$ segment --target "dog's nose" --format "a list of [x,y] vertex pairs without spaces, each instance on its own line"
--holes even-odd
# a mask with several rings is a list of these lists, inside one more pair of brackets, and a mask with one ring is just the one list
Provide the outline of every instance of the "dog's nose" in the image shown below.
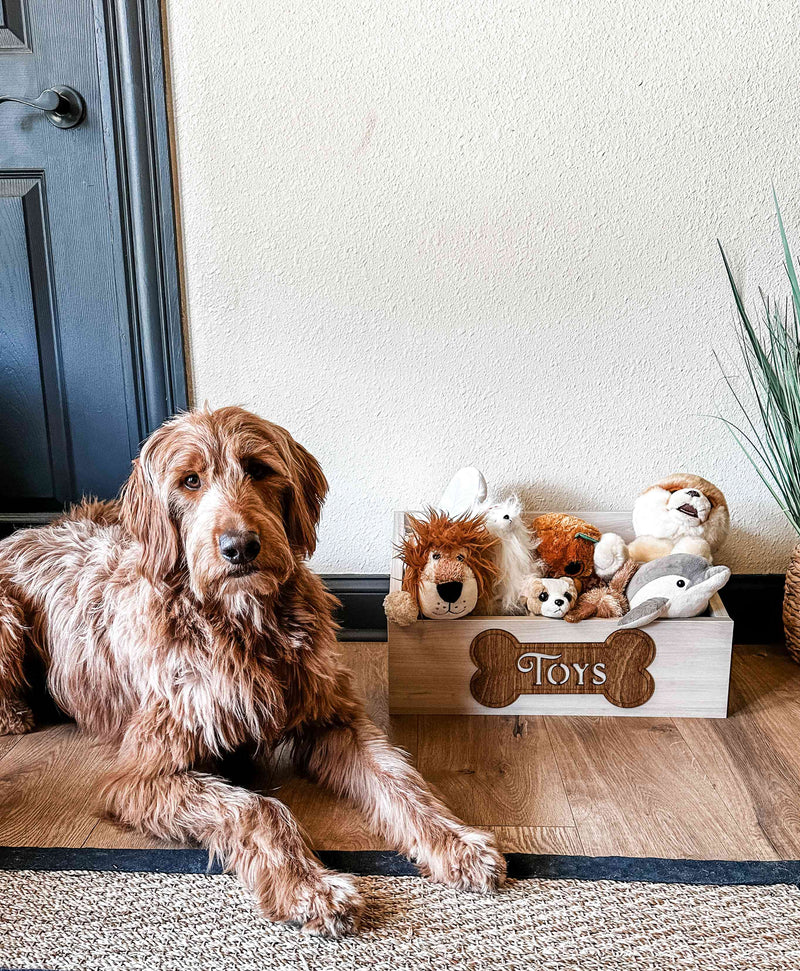
[[577,575],[581,571],[582,567],[582,563],[579,561],[571,561],[565,566],[564,571],[567,575]]
[[554,599],[554,604],[559,607],[563,606],[565,600],[561,599]]
[[229,531],[222,534],[219,539],[219,548],[222,556],[231,563],[238,565],[249,563],[258,556],[261,546],[259,536],[253,531]]
[[437,593],[441,600],[451,604],[457,601],[461,595],[463,587],[463,583],[455,581],[437,584]]

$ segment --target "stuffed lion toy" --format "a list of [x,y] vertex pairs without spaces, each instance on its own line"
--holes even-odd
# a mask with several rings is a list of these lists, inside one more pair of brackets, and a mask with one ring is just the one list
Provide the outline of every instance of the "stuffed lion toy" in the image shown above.
[[388,594],[383,603],[388,620],[400,626],[409,626],[421,616],[434,620],[450,620],[467,616],[481,602],[485,605],[492,592],[498,571],[492,554],[499,541],[487,530],[483,515],[452,518],[429,509],[425,518],[408,516],[409,531],[399,546],[399,554],[405,565],[401,590]]

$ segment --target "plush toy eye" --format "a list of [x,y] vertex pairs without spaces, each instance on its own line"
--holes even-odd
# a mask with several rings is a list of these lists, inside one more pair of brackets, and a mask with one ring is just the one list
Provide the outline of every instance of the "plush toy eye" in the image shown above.
[[680,588],[682,588],[686,586],[686,581],[682,579],[678,579],[680,580],[677,580],[676,585]]
[[433,560],[438,560],[441,558],[441,554],[437,552],[435,552],[431,555]]
[[458,560],[456,561],[463,562],[464,560],[464,555],[462,554],[458,554],[456,558]]
[[568,603],[572,601],[572,596],[569,592],[565,592],[564,596]]
[[510,520],[510,518],[511,518],[509,514],[505,514],[503,517],[504,520]]
[[539,595],[538,599],[542,602],[546,602],[549,598],[549,596],[547,592],[546,591],[542,591]]
[[184,477],[182,481],[183,486],[191,491],[195,491],[199,489],[201,485],[201,480],[198,474],[192,473]]

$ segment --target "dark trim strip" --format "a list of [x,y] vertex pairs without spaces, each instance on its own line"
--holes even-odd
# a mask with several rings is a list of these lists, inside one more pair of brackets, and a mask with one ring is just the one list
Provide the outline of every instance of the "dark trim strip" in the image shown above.
[[[784,580],[784,574],[734,574],[720,594],[735,624],[734,639],[738,644],[767,643],[778,643],[784,640],[781,615]],[[322,577],[327,587],[343,604],[338,618],[341,625],[340,640],[386,641],[387,635],[386,620],[382,605],[389,588],[389,574],[329,574]]]
[[110,84],[118,165],[118,185],[130,319],[134,382],[138,414],[135,446],[169,416],[189,405],[183,341],[177,243],[162,27],[162,12],[160,0],[104,0]]
[[342,606],[337,616],[341,629],[339,635],[339,640],[385,641],[387,637],[386,617],[383,608],[383,601],[389,589],[389,576],[382,574],[325,574],[322,578],[326,586],[340,601]]
[[[711,861],[644,858],[566,856],[512,853],[506,855],[510,877],[518,879],[530,879],[631,882],[697,885],[800,885],[800,860],[776,861]],[[85,848],[0,847],[0,871],[34,870],[39,871],[85,870],[89,871],[217,874],[222,871],[217,863],[209,867],[208,854],[202,849],[149,850]],[[317,854],[327,866],[359,875],[384,876],[417,876],[419,871],[404,856],[388,851],[324,851]]]

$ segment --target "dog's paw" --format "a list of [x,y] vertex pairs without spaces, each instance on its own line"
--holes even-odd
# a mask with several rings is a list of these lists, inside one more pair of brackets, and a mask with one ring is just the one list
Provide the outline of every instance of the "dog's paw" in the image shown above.
[[496,845],[493,837],[485,832],[464,827],[448,837],[443,847],[430,854],[420,865],[421,872],[432,880],[458,889],[471,890],[485,893],[494,891],[504,883],[506,875],[506,862]]
[[25,705],[21,703],[13,703],[6,701],[0,701],[0,735],[9,735],[24,734],[33,731],[35,724],[33,712]]
[[278,919],[296,926],[305,934],[336,938],[352,933],[357,929],[364,907],[364,903],[352,876],[329,871],[321,867],[284,886],[280,894],[282,900],[275,906],[274,894],[280,881],[280,875],[276,875],[270,886],[270,899],[262,902],[261,911],[271,919]]

